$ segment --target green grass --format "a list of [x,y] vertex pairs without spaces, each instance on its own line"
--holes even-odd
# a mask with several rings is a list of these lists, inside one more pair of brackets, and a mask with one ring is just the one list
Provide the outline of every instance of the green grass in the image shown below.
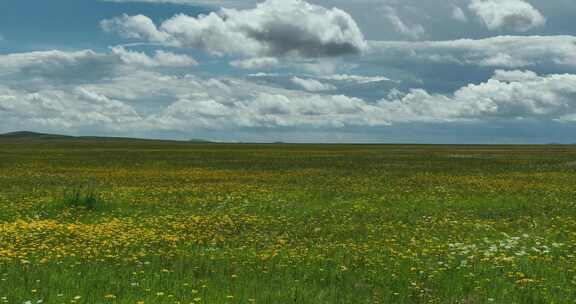
[[61,201],[65,208],[76,209],[82,209],[88,211],[96,211],[103,208],[104,202],[96,192],[92,189],[84,190],[80,188],[68,190],[61,199]]
[[107,142],[49,141],[23,142],[0,140],[0,303],[116,303],[566,303],[576,300],[576,167],[576,148],[566,146],[258,145],[222,145],[152,142],[111,141]]

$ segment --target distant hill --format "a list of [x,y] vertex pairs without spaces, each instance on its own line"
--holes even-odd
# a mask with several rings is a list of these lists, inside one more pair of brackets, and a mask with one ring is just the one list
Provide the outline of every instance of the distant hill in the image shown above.
[[20,131],[16,132],[12,132],[3,134],[0,134],[0,139],[10,139],[21,140],[42,139],[46,140],[55,139],[74,139],[74,137],[72,136],[61,135],[53,134],[49,134],[33,132],[25,131]]
[[576,145],[576,143],[548,143],[545,145],[554,146],[567,146]]
[[[113,140],[115,141],[119,140],[134,141],[169,141],[173,142],[178,140],[164,140],[146,139],[138,138],[116,137],[88,136],[73,136],[54,134],[40,133],[36,132],[24,131],[20,131],[16,132],[12,132],[3,134],[0,134],[0,140],[23,140],[21,141],[30,140],[71,140],[94,141],[109,141]],[[178,142],[201,143],[211,143],[210,141],[199,139],[192,139],[188,141],[178,141]]]
[[188,142],[195,143],[215,143],[213,142],[208,140],[200,139],[192,139],[188,140]]

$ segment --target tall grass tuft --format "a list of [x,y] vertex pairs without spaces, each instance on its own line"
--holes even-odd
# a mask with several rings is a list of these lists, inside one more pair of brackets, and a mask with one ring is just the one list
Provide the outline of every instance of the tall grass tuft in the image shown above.
[[92,189],[75,188],[73,190],[65,192],[62,202],[65,207],[73,209],[82,209],[90,211],[96,211],[102,209],[104,202],[100,195],[96,191]]

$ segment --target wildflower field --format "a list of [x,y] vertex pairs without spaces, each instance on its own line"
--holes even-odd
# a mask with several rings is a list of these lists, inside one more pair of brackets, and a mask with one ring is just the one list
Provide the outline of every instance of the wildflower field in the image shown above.
[[226,145],[144,141],[0,140],[0,303],[275,303],[576,303],[576,146],[472,146],[330,145]]

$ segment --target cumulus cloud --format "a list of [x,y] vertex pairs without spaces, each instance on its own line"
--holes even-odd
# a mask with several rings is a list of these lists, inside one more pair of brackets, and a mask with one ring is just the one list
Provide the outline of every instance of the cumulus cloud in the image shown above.
[[338,95],[338,94],[360,98],[370,102],[372,102],[384,97],[390,89],[399,88],[405,90],[409,85],[380,76],[372,76],[345,74],[336,74],[320,75],[292,73],[254,73],[247,75],[247,80],[263,85],[287,89]]
[[317,92],[326,91],[336,90],[336,87],[334,85],[320,82],[320,81],[313,79],[305,79],[297,77],[293,77],[291,80],[292,82],[307,91],[313,92]]
[[166,4],[189,5],[199,5],[214,6],[237,7],[245,7],[253,4],[257,1],[253,0],[102,0],[100,1],[124,3],[125,2],[136,2],[147,3]]
[[38,78],[45,79],[50,79],[54,81],[72,82],[87,81],[93,81],[113,75],[116,68],[119,62],[118,58],[104,54],[97,53],[91,50],[87,50],[67,52],[56,50],[51,51],[43,51],[0,55],[0,77],[5,76],[18,74],[20,79],[31,81]]
[[510,30],[518,32],[525,32],[534,28],[542,26],[546,23],[545,17],[535,8],[529,3],[523,0],[472,0],[469,8],[489,30]]
[[392,80],[386,77],[380,76],[365,76],[359,75],[339,74],[334,74],[336,75],[325,76],[321,78],[327,80],[340,81],[349,82],[353,83],[364,84],[375,82],[388,81],[392,81]]
[[149,17],[142,15],[129,16],[125,14],[123,16],[101,21],[100,25],[103,30],[107,32],[114,32],[125,38],[151,41],[156,42],[164,42],[170,38],[168,34],[159,30],[154,23]]
[[[448,95],[431,93],[421,89],[414,89],[405,94],[397,93],[376,102],[368,102],[359,98],[340,95],[318,94],[293,91],[234,81],[219,82],[227,89],[207,95],[181,98],[154,117],[154,121],[167,128],[171,125],[180,128],[190,127],[190,122],[196,124],[201,123],[203,127],[211,126],[270,127],[302,126],[317,127],[379,126],[416,122],[441,123],[461,121],[477,122],[500,121],[509,121],[523,119],[550,121],[563,121],[576,113],[576,74],[557,74],[542,76],[526,71],[497,71],[493,77],[483,83],[467,85]],[[221,92],[226,91],[231,95],[222,96]]]
[[289,67],[303,71],[308,73],[312,73],[318,75],[331,75],[341,71],[342,70],[348,70],[356,65],[354,64],[347,63],[340,60],[328,59],[323,59],[319,60],[296,61],[298,62],[293,61],[289,63]]
[[[293,90],[232,78],[201,78],[193,75],[177,76],[166,75],[158,70],[122,70],[114,76],[88,83],[41,88],[37,86],[14,88],[0,86],[0,128],[14,128],[21,126],[45,128],[52,130],[65,130],[86,128],[127,133],[137,130],[143,132],[163,130],[186,131],[200,129],[224,130],[253,127],[275,128],[280,127],[342,127],[350,125],[377,125],[388,124],[385,120],[365,116],[374,106],[359,98],[340,95],[318,94],[301,90]],[[311,90],[328,89],[330,85],[314,79],[298,79]]]
[[[0,130],[37,127],[95,131],[110,130],[125,134],[137,129],[148,136],[158,130],[187,133],[200,129],[216,130],[215,135],[245,128],[288,130],[362,127],[363,132],[368,126],[411,125],[406,130],[421,122],[437,125],[460,121],[485,123],[517,121],[535,121],[543,125],[553,121],[576,122],[576,36],[501,36],[488,38],[433,41],[390,41],[390,39],[420,40],[424,37],[448,39],[461,36],[484,37],[486,30],[463,23],[478,19],[488,30],[525,32],[543,26],[546,21],[539,8],[553,21],[541,33],[572,33],[566,26],[572,4],[549,4],[543,0],[457,0],[452,1],[386,0],[213,0],[109,0],[117,2],[129,1],[188,4],[212,4],[228,7],[206,15],[176,15],[165,20],[156,20],[144,15],[123,15],[101,22],[101,29],[129,40],[124,46],[112,47],[105,51],[47,51],[13,54],[0,54]],[[190,48],[218,55],[200,69],[190,68],[198,64],[190,55]],[[356,21],[360,22],[367,36],[383,40],[367,42]],[[462,22],[461,27],[447,32],[445,27]],[[232,70],[224,64],[251,72]],[[18,49],[18,45],[9,45],[9,49]],[[403,80],[391,80],[379,74]]]
[[423,26],[419,24],[414,24],[410,25],[406,24],[404,20],[400,17],[397,10],[393,7],[389,6],[385,6],[383,9],[384,16],[388,21],[392,25],[396,31],[404,35],[413,39],[417,39],[424,35],[425,31]]
[[304,73],[310,73],[318,75],[330,75],[347,71],[356,67],[356,63],[344,61],[340,58],[286,58],[264,57],[262,58],[254,58],[234,60],[228,63],[232,66],[241,69],[255,70],[278,69],[287,69]]
[[156,50],[153,58],[142,52],[126,50],[124,47],[119,46],[111,49],[112,53],[118,56],[124,63],[152,67],[181,67],[194,66],[198,64],[192,57],[185,55],[177,54],[161,50]]
[[[154,118],[155,122],[169,128],[185,128],[190,126],[189,117],[193,116],[198,117],[193,124],[200,124],[204,127],[213,127],[217,124],[218,128],[233,126],[240,127],[265,127],[269,128],[286,127],[342,127],[348,125],[362,125],[368,123],[363,114],[371,107],[360,99],[337,95],[301,95],[281,94],[269,92],[258,92],[253,98],[238,100],[235,107],[225,105],[215,100],[202,100],[198,101],[185,99],[175,102],[159,115]],[[204,107],[196,107],[200,103]]]
[[576,68],[576,37],[572,36],[498,36],[479,40],[466,39],[447,41],[399,42],[372,42],[370,54],[383,60],[400,61],[426,61],[440,63],[452,63],[466,65],[473,65],[489,67],[516,68],[544,65],[548,67],[569,67]]
[[357,24],[349,14],[337,8],[329,9],[300,0],[268,0],[258,4],[254,9],[221,9],[221,11],[195,17],[181,14],[164,21],[158,28],[150,18],[142,15],[130,16],[125,15],[117,18],[102,21],[101,26],[105,31],[116,32],[126,38],[141,40],[180,47],[201,49],[214,54],[237,54],[248,57],[276,57],[283,56],[306,57],[329,57],[358,54],[366,47],[364,37]]
[[[498,70],[488,81],[464,86],[449,94],[440,94],[420,89],[397,91],[385,98],[369,100],[337,93],[337,86],[342,82],[365,83],[385,80],[385,78],[343,74],[335,74],[313,77],[291,77],[292,88],[285,88],[255,81],[230,77],[206,78],[191,75],[177,76],[164,73],[162,69],[122,69],[96,80],[85,79],[81,82],[69,82],[65,84],[47,85],[19,86],[17,82],[2,81],[0,88],[0,127],[23,125],[64,129],[87,128],[125,132],[134,130],[149,131],[164,130],[187,131],[199,128],[221,130],[256,127],[265,128],[291,127],[340,128],[351,126],[383,126],[416,122],[439,123],[461,121],[483,122],[521,120],[554,121],[571,121],[576,115],[576,74],[559,74],[541,75],[529,70]],[[67,52],[60,51],[3,55],[0,61],[1,73],[21,73],[21,77],[32,75],[28,70],[30,65],[48,75],[53,75],[50,71],[59,71],[61,65],[74,69],[74,64],[84,68],[87,62],[107,65],[109,61],[126,66],[146,67],[155,56],[146,56],[120,47],[110,53],[102,54],[91,51]]]
[[264,57],[262,58],[253,58],[241,60],[237,60],[230,62],[232,66],[243,69],[267,69],[277,67],[280,65],[280,61],[276,58],[272,57]]
[[84,83],[91,83],[114,78],[124,69],[156,68],[161,67],[173,68],[194,66],[198,63],[191,57],[160,50],[155,51],[154,55],[150,56],[142,52],[131,51],[121,47],[114,47],[107,53],[99,53],[91,50],[71,51],[60,51],[60,50],[19,53],[0,55],[0,78],[3,82],[42,87],[46,84],[68,85]]
[[526,71],[514,70],[510,71],[506,70],[496,70],[493,79],[500,81],[509,82],[515,82],[526,81],[537,80],[539,77],[535,72],[531,71]]
[[[404,94],[398,91],[381,100],[368,101],[361,98],[336,94],[327,94],[325,83],[312,79],[294,78],[305,90],[291,90],[233,78],[201,78],[193,75],[179,76],[169,76],[150,70],[123,73],[105,81],[48,89],[0,87],[0,126],[24,124],[52,128],[78,128],[89,127],[100,130],[120,130],[124,132],[135,130],[154,131],[159,130],[188,131],[200,128],[219,130],[256,127],[267,128],[290,127],[337,128],[351,126],[383,126],[416,122],[440,123],[460,121],[472,121],[481,122],[518,120],[523,119],[545,121],[570,121],[571,117],[576,117],[576,74],[539,75],[530,71],[498,71],[487,81],[462,87],[451,94],[435,94],[422,89],[413,89]],[[147,102],[154,102],[154,107],[146,107]],[[349,77],[334,77],[340,79],[353,78]]]
[[384,100],[379,103],[380,108],[393,119],[401,122],[410,121],[439,121],[472,120],[480,121],[526,119],[555,120],[563,120],[566,116],[575,112],[576,100],[576,74],[557,74],[541,76],[529,71],[497,71],[492,78],[481,84],[471,84],[461,88],[452,95],[431,94],[421,89],[414,90],[400,98],[392,100]]
[[460,6],[454,6],[452,10],[452,18],[455,20],[462,22],[468,22],[468,18]]
[[69,90],[42,90],[31,93],[0,87],[0,127],[12,127],[21,125],[27,128],[31,126],[36,127],[62,129],[84,127],[94,127],[101,130],[120,130],[140,121],[140,117],[133,108],[119,101],[103,96],[80,87]]

